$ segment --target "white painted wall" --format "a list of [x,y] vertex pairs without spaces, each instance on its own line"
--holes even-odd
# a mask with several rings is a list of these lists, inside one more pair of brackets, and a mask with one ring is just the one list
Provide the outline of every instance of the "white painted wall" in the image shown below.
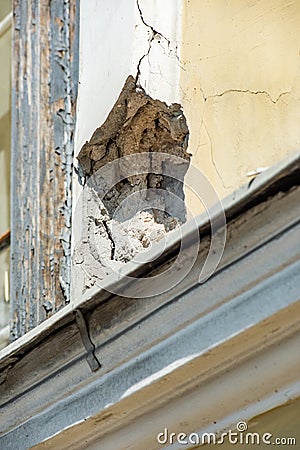
[[[150,96],[164,101],[169,104],[175,102],[180,102],[180,90],[179,86],[180,70],[179,56],[180,46],[181,24],[181,0],[139,0],[135,9],[136,22],[132,71],[134,75],[140,59],[144,54],[140,66],[141,75],[139,81],[141,85]],[[154,29],[158,34],[153,33]]]
[[94,130],[102,124],[117,98],[126,78],[130,72],[133,48],[134,22],[134,2],[129,0],[81,0],[80,5],[80,55],[79,84],[77,110],[76,149],[76,155],[85,142],[89,140]]

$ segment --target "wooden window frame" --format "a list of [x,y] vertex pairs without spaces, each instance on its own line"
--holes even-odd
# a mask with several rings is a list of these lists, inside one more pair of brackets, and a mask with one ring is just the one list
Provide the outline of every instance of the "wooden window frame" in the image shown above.
[[11,188],[11,340],[17,339],[70,302],[72,187],[76,104],[78,80],[79,16],[79,0],[60,1],[56,0],[13,0],[12,91],[12,165]]

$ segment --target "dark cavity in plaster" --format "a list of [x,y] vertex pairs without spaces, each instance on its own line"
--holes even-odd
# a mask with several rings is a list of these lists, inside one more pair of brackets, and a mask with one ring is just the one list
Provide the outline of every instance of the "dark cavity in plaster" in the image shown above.
[[[190,162],[190,156],[187,151],[189,134],[186,120],[180,105],[175,103],[170,105],[147,95],[143,89],[137,86],[133,77],[129,76],[116,102],[104,123],[96,129],[89,142],[84,145],[78,156],[78,171],[85,182],[83,200],[83,238],[77,243],[74,255],[75,266],[85,264],[84,272],[89,274],[85,279],[85,288],[93,285],[97,278],[103,279],[112,269],[106,265],[106,260],[113,260],[122,264],[133,258],[136,253],[150,246],[152,242],[160,240],[168,232],[177,227],[186,220],[186,211],[184,201],[183,181]],[[108,191],[101,202],[98,194],[102,187],[97,185],[97,171],[109,163],[125,156],[140,153],[149,154],[149,167],[153,167],[153,173],[141,170],[139,165],[135,176],[127,176],[123,166],[116,170],[122,171],[122,179]],[[127,214],[123,217],[119,214],[117,220],[115,213],[128,197],[142,192],[150,207],[142,211]],[[172,177],[163,174],[167,165]],[[175,164],[169,154],[180,158]],[[162,195],[165,191],[169,195]]]

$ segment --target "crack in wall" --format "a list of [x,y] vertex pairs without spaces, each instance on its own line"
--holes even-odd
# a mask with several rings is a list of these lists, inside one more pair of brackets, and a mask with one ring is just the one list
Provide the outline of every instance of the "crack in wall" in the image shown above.
[[136,1],[136,2],[140,17],[143,24],[150,30],[151,34],[149,41],[149,46],[147,51],[144,55],[143,54],[139,60],[137,67],[137,74],[135,79],[136,83],[140,83],[141,69],[141,65],[143,60],[148,56],[149,59],[149,55],[153,41],[158,37],[163,39],[167,42],[168,48],[170,44],[170,41],[153,27],[145,22],[139,2],[139,0]]
[[[108,224],[108,221],[104,220],[102,222],[107,234],[107,236],[111,243],[111,250],[110,259],[113,260],[115,259],[115,254],[116,244]],[[99,221],[95,221],[95,225],[100,225],[100,223]]]
[[201,91],[203,95],[204,100],[213,99],[211,98],[221,97],[229,93],[244,93],[246,94],[257,95],[261,94],[266,95],[275,105],[279,100],[280,98],[286,95],[291,94],[291,91],[285,91],[281,93],[274,100],[273,98],[268,91],[262,90],[253,91],[248,89],[247,90],[239,89],[229,89],[219,93],[217,93],[209,96],[205,96],[204,92],[202,89]]
[[169,47],[171,45],[171,41],[155,29],[151,25],[147,24],[145,20],[144,19],[141,8],[139,2],[139,0],[137,0],[136,4],[139,12],[142,23],[148,28],[150,29],[154,38],[157,36],[163,38],[167,43]]
[[210,150],[210,155],[212,164],[221,182],[224,189],[231,189],[234,187],[226,184],[218,168],[217,164],[215,160],[212,142],[212,140],[207,127],[206,123],[204,122],[204,118],[207,101],[210,99],[220,97],[230,93],[239,93],[255,95],[261,95],[259,94],[265,95],[270,99],[273,104],[276,104],[283,96],[291,94],[292,90],[288,91],[281,92],[274,100],[268,91],[262,90],[253,91],[248,89],[247,90],[239,89],[229,89],[219,93],[208,96],[206,96],[204,91],[200,86],[200,92],[201,92],[204,103],[203,111],[201,120],[200,131],[204,127],[209,140]]
[[148,58],[148,62],[150,66],[149,60],[149,56],[151,49],[152,43],[154,39],[154,37],[152,36],[149,42],[149,47],[147,52],[143,55],[142,56],[139,60],[138,64],[137,65],[137,73],[135,79],[135,83],[140,85],[141,69],[141,65],[143,61],[147,56]]
[[[185,70],[183,66],[177,53],[178,49],[178,42],[175,46],[175,49],[172,49],[172,44],[171,40],[158,31],[152,26],[145,21],[139,1],[139,0],[136,1],[138,11],[142,22],[151,32],[151,36],[149,40],[149,46],[147,52],[141,56],[137,65],[136,83],[140,83],[141,69],[141,65],[144,59],[147,57],[149,62],[149,55],[152,47],[152,43],[157,40],[162,49],[164,54],[167,56],[174,56],[176,59],[180,68],[183,70]],[[169,55],[165,51],[165,47],[161,44],[160,39],[162,39],[166,42],[169,51]]]
[[209,135],[208,129],[204,121],[204,113],[203,115],[203,119],[202,123],[204,128],[205,128],[209,141],[210,145],[210,153],[211,161],[220,180],[224,189],[232,188],[232,186],[227,186],[224,181],[222,176],[217,166],[217,164],[215,160],[213,148],[212,141],[210,134]]
[[[283,96],[287,95],[291,95],[294,89],[297,78],[297,74],[300,67],[300,64],[296,71],[296,73],[292,84],[290,90],[287,90],[280,93],[274,99],[272,96],[267,90],[263,90],[257,89],[259,90],[246,89],[232,88],[219,92],[209,95],[206,94],[204,89],[200,86],[199,88],[202,95],[204,101],[214,98],[223,96],[227,94],[234,93],[241,93],[253,95],[266,95],[270,99],[272,103],[276,104]],[[195,66],[196,65],[189,64],[189,68],[195,72],[195,73],[199,73],[199,67]]]
[[[217,175],[221,182],[224,189],[230,189],[234,187],[230,185],[226,185],[220,172],[217,166],[217,164],[215,160],[213,146],[211,137],[206,124],[204,120],[206,107],[207,103],[207,98],[205,98],[202,88],[200,88],[200,91],[202,95],[203,99],[204,102],[202,115],[200,125],[199,134],[200,140],[201,138],[201,134],[202,128],[204,128],[206,132],[207,136],[209,140],[210,156],[211,162],[217,174]],[[203,145],[207,145],[205,144],[200,144],[198,140],[198,142],[197,149]]]

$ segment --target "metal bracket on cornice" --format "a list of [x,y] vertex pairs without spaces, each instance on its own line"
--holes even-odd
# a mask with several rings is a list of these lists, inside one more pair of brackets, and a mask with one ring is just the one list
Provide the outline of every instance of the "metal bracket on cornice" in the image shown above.
[[95,354],[95,346],[92,341],[90,337],[86,322],[81,310],[77,309],[74,312],[76,321],[80,334],[82,341],[83,344],[87,352],[87,356],[86,358],[88,363],[90,367],[93,372],[97,371],[101,366],[101,365]]

